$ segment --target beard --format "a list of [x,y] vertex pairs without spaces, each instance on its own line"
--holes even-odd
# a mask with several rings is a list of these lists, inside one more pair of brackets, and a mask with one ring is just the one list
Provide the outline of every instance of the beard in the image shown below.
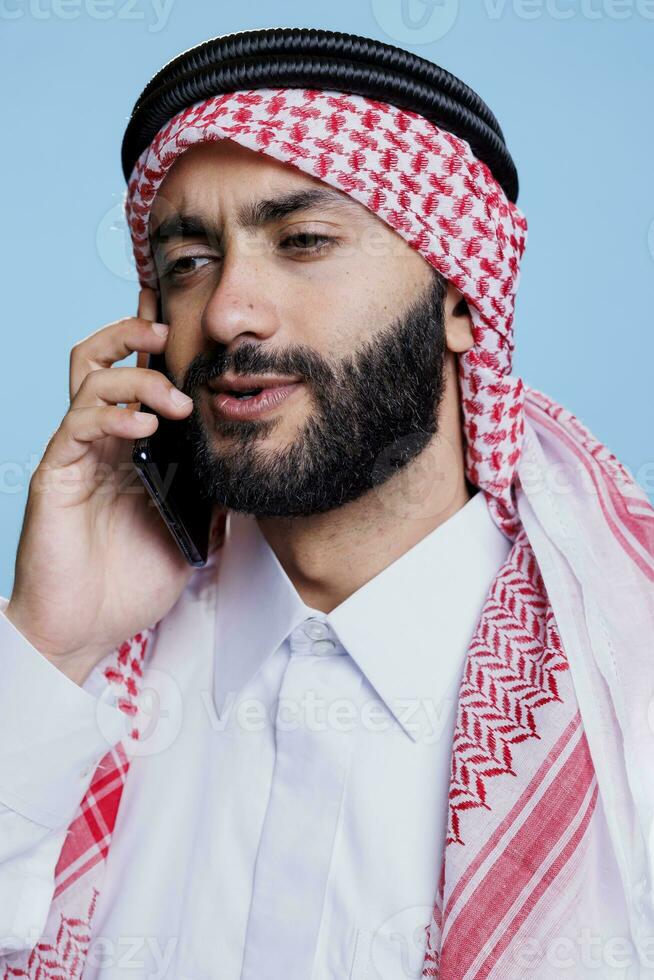
[[[428,289],[405,313],[336,365],[301,344],[276,353],[260,345],[244,344],[228,355],[223,347],[196,357],[187,370],[183,391],[194,398],[195,406],[184,427],[184,437],[202,497],[229,509],[259,517],[305,517],[343,506],[386,482],[426,448],[438,431],[438,417],[444,389],[445,343],[444,312],[445,283],[436,271]],[[200,387],[230,370],[234,374],[279,374],[300,376],[314,408],[291,444],[273,449],[260,447],[260,442],[274,429],[279,419],[215,420],[209,429],[199,412]],[[230,446],[214,448],[213,436],[217,433],[230,438]]]

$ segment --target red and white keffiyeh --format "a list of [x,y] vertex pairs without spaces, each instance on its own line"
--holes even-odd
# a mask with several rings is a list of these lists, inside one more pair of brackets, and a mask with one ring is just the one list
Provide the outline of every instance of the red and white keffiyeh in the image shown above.
[[[464,294],[473,316],[474,348],[459,357],[468,478],[483,491],[494,519],[514,545],[492,588],[467,655],[453,743],[447,841],[444,854],[425,855],[442,869],[428,934],[422,976],[450,980],[523,977],[525,972],[518,955],[526,939],[545,938],[561,923],[575,901],[600,793],[631,913],[647,894],[654,816],[654,779],[649,775],[654,737],[647,718],[654,689],[654,664],[648,648],[654,622],[654,511],[627,471],[571,414],[511,375],[514,305],[527,229],[526,220],[464,140],[442,130],[418,114],[360,96],[308,89],[262,89],[217,95],[181,111],[162,128],[137,161],[127,188],[126,210],[141,284],[157,288],[148,239],[148,216],[158,188],[177,157],[196,142],[229,139],[295,167],[348,194],[379,216]],[[3,977],[82,976],[90,925],[129,763],[127,745],[120,744],[104,756],[70,829],[59,860],[47,936],[31,953],[7,958]],[[128,640],[108,659],[104,675],[134,723],[132,738],[139,738],[139,681],[156,625]],[[647,927],[633,912],[633,939],[654,933],[654,913]],[[218,547],[224,523],[217,523],[215,543]]]

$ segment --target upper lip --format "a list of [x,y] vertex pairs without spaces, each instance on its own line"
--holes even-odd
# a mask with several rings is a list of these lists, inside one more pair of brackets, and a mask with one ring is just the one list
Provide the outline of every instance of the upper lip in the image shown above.
[[253,376],[244,376],[232,377],[222,376],[209,383],[209,387],[212,391],[219,392],[223,392],[232,390],[247,391],[257,388],[267,388],[278,387],[299,382],[300,378],[287,378],[276,376]]

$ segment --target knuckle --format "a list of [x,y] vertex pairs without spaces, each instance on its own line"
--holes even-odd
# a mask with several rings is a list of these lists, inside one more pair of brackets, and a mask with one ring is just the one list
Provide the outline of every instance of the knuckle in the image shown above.
[[[74,409],[70,409],[63,418],[58,431],[66,435],[70,434],[72,428],[74,423],[73,415]],[[54,432],[51,442],[55,440],[57,436],[57,432]]]
[[104,374],[105,369],[101,368],[93,368],[87,372],[81,383],[80,387],[84,386],[86,389],[94,386],[100,381],[98,376]]
[[146,368],[138,369],[140,375],[140,379],[149,392],[157,394],[158,393],[167,394],[170,384],[158,371]]
[[153,379],[149,387],[149,394],[153,397],[161,400],[165,402],[168,401],[173,386],[168,383],[159,379]]
[[36,469],[40,467],[44,459],[57,439],[63,427],[65,420],[65,416],[59,425],[51,434],[49,438],[44,451],[43,456],[39,464]]
[[83,342],[81,341],[75,344],[71,349],[70,354],[70,363],[72,364],[77,362],[80,358],[82,354],[82,350]]
[[126,343],[126,337],[134,336],[135,332],[139,330],[144,321],[140,318],[136,316],[125,316],[116,321],[114,326],[120,335],[121,342]]

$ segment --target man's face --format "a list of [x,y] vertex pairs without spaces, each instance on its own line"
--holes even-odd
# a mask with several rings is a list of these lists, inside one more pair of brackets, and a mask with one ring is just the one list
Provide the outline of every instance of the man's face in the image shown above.
[[[160,188],[152,208],[150,230],[163,305],[163,318],[171,327],[165,356],[170,377],[195,400],[193,414],[184,425],[204,492],[219,505],[258,516],[305,516],[339,507],[384,482],[425,448],[436,432],[444,381],[443,287],[433,268],[382,220],[354,199],[291,167],[229,141],[194,146],[177,159]],[[221,411],[213,387],[224,375],[230,379],[255,374],[294,378],[299,381],[288,398],[261,414],[248,418],[227,418]],[[287,198],[308,192],[327,191],[332,199],[279,209],[251,207],[260,202]],[[241,223],[244,207],[249,206],[249,222]]]

